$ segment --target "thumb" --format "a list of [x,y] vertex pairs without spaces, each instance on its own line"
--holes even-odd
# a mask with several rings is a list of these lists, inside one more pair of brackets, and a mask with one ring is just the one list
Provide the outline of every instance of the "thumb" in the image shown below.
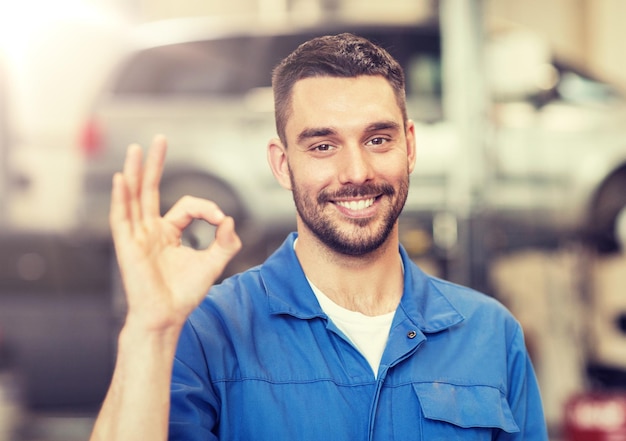
[[241,248],[241,241],[235,230],[235,226],[234,219],[229,216],[225,216],[222,222],[217,226],[214,244],[215,246],[220,248],[220,250],[232,258]]
[[210,262],[212,267],[219,272],[214,276],[218,277],[223,271],[232,258],[238,253],[242,246],[241,241],[235,230],[235,226],[234,219],[229,216],[225,216],[221,222],[217,226],[215,234],[215,240],[207,249],[203,251]]

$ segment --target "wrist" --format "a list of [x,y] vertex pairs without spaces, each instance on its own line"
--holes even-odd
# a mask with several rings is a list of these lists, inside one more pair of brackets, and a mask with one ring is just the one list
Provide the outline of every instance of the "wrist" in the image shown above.
[[120,349],[127,347],[131,350],[136,350],[141,347],[147,350],[153,349],[162,353],[174,354],[178,341],[178,339],[184,323],[171,323],[165,326],[158,327],[146,325],[145,322],[127,317],[119,335],[119,341]]

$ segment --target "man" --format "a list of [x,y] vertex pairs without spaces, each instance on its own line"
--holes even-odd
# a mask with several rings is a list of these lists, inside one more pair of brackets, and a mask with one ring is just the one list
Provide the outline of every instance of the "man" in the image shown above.
[[[456,440],[547,440],[537,383],[525,348],[520,326],[500,304],[485,295],[425,275],[409,258],[399,243],[397,220],[407,197],[408,181],[416,161],[415,127],[406,115],[403,72],[386,51],[361,38],[346,34],[313,39],[299,47],[275,69],[273,77],[278,138],[268,142],[268,161],[278,182],[294,194],[298,230],[261,266],[230,278],[206,293],[240,245],[232,220],[209,201],[185,197],[162,218],[158,215],[158,186],[165,154],[165,139],[157,137],[143,168],[140,147],[130,146],[123,172],[114,177],[111,212],[111,225],[128,299],[128,317],[120,335],[118,359],[111,387],[95,426],[92,440],[156,440],[168,438],[179,440]],[[217,225],[216,240],[207,250],[198,251],[180,246],[181,231],[196,217]]]

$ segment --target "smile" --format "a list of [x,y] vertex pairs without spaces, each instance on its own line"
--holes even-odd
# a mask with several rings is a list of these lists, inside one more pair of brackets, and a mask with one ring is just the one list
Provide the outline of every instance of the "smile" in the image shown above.
[[354,211],[358,211],[366,209],[373,205],[375,201],[375,198],[371,198],[367,199],[347,201],[336,201],[336,204],[349,210]]

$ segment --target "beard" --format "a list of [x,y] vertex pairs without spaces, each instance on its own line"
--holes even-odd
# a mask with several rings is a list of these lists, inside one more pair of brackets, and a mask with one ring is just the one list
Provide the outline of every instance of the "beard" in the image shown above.
[[[371,253],[379,248],[388,238],[394,227],[408,197],[409,176],[402,180],[396,189],[390,183],[355,185],[346,185],[335,192],[321,191],[315,199],[306,195],[296,183],[290,170],[294,202],[299,216],[308,229],[324,244],[332,250],[338,253],[351,256],[362,256]],[[337,215],[328,214],[324,209],[333,200],[349,197],[375,197],[390,201],[381,216],[365,218],[352,218],[336,219]]]

